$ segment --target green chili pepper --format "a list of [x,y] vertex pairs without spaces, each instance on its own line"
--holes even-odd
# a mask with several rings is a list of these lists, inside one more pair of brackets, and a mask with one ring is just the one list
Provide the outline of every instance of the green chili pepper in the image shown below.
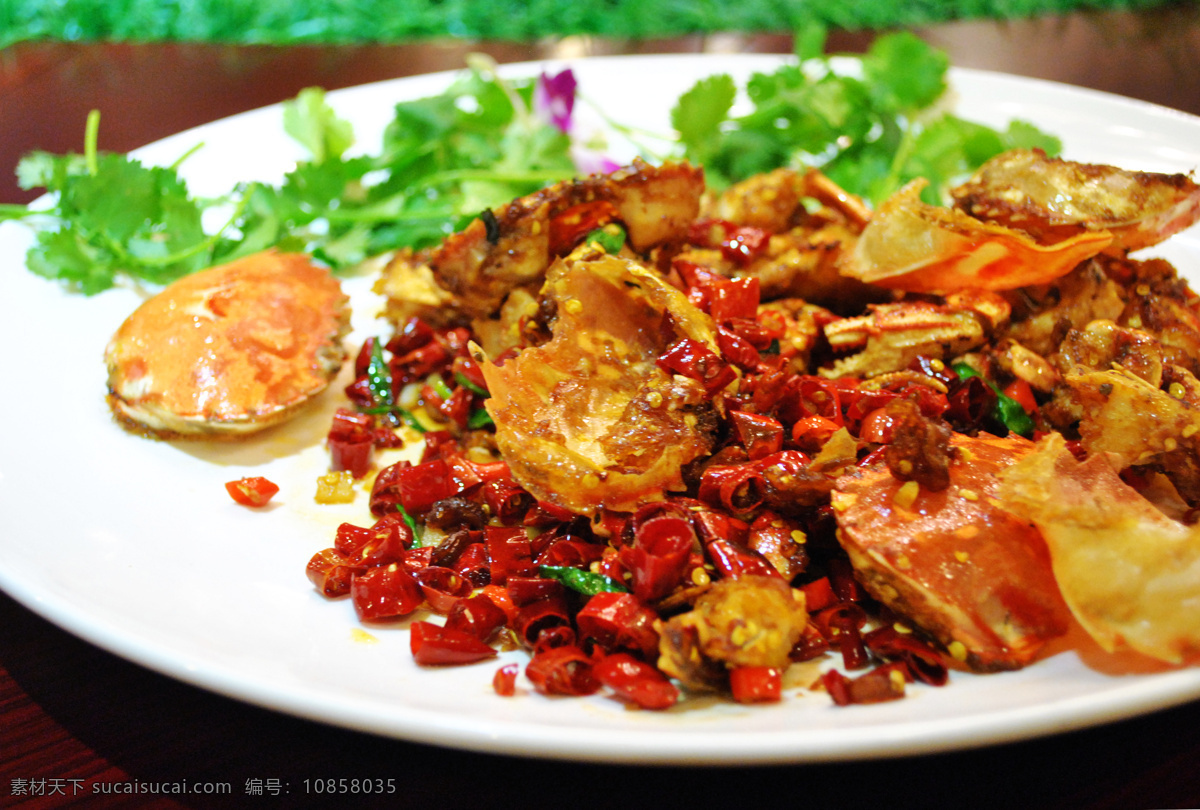
[[426,382],[442,400],[449,400],[453,394],[452,390],[439,374],[431,374]]
[[375,401],[376,406],[391,406],[394,402],[394,396],[392,388],[392,379],[389,368],[383,354],[383,342],[376,338],[372,338],[371,352],[366,374],[369,388]]
[[467,424],[468,428],[477,429],[493,425],[494,421],[486,409],[480,408],[470,414]]
[[986,383],[996,394],[996,402],[993,408],[992,416],[1012,432],[1028,438],[1032,436],[1035,427],[1032,419],[1019,402],[1008,396],[993,383],[985,379],[973,368],[965,363],[960,362],[952,365],[952,369],[960,379],[966,379],[970,377],[978,377]]
[[404,508],[401,504],[397,504],[397,508],[402,518],[411,531],[413,536],[413,541],[412,548],[419,548],[423,547],[423,531],[420,525]]
[[621,226],[615,223],[610,223],[589,233],[585,238],[584,243],[598,243],[608,254],[615,254],[619,252],[626,242],[626,232]]
[[543,577],[560,581],[567,587],[584,595],[591,596],[604,592],[628,592],[627,588],[613,578],[604,575],[565,566],[544,566],[539,566],[539,572]]
[[478,385],[470,380],[461,372],[455,372],[454,377],[458,384],[479,395],[485,397],[490,397],[490,391]]
[[425,433],[429,431],[417,418],[411,411],[397,405],[383,405],[374,407],[361,408],[360,413],[376,415],[387,413],[395,413],[410,427],[419,433]]

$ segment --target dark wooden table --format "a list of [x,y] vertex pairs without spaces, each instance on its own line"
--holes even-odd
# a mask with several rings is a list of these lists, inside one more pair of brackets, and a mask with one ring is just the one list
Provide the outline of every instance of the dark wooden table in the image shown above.
[[[148,671],[69,635],[0,593],[0,805],[56,806],[89,799],[89,806],[303,806],[347,803],[303,792],[305,778],[393,778],[398,789],[385,803],[401,807],[792,807],[796,806],[1128,808],[1200,807],[1200,702],[1090,730],[973,751],[875,762],[720,769],[642,768],[525,760],[440,749],[327,727],[235,702]],[[485,50],[502,61],[571,53],[790,49],[787,38],[715,36],[643,43],[578,40],[532,47],[481,43],[386,47],[286,48],[161,45],[23,44],[0,52],[0,202],[27,202],[11,178],[17,158],[31,149],[79,150],[87,110],[99,106],[104,112],[103,148],[125,151],[195,124],[291,97],[304,85],[335,87],[459,66],[469,50]],[[1049,78],[1134,96],[1200,114],[1200,7],[1193,5],[1149,16],[1110,14],[1004,24],[961,23],[920,32],[949,53],[956,64]],[[193,795],[170,801],[94,793],[139,782],[228,784],[225,798]],[[869,37],[843,34],[831,42],[837,49],[860,50]]]

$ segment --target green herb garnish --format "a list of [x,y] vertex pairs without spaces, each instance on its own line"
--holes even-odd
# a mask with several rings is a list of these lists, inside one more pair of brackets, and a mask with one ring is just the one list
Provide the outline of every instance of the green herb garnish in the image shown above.
[[625,592],[629,590],[614,579],[608,576],[565,566],[544,566],[539,566],[539,573],[546,578],[558,580],[571,589],[587,596],[591,596],[603,592]]
[[729,75],[715,75],[700,80],[679,99],[670,116],[691,161],[704,165],[709,186],[719,189],[739,180],[780,167],[817,167],[844,188],[877,204],[916,176],[930,180],[925,201],[939,205],[944,188],[994,155],[1011,148],[1040,146],[1053,155],[1062,149],[1059,141],[1025,122],[1014,122],[1003,132],[956,117],[937,106],[947,87],[948,57],[907,32],[881,36],[855,64],[861,69],[853,72],[822,53],[824,30],[812,26],[796,36],[798,60],[771,72],[752,75],[744,89],[752,108],[744,114],[733,115],[739,87]]
[[990,387],[997,397],[992,413],[992,417],[1010,431],[1028,438],[1032,437],[1035,427],[1033,420],[1020,403],[1006,394],[996,385],[982,376],[977,370],[965,363],[960,362],[952,365],[952,369],[960,379],[966,379],[972,377],[977,377]]

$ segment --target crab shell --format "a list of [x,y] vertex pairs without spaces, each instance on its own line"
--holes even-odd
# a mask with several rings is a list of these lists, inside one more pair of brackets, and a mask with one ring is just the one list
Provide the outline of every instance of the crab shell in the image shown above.
[[117,420],[132,431],[162,438],[199,437],[207,438],[240,437],[282,422],[328,386],[346,358],[341,341],[350,328],[348,299],[329,272],[312,264],[306,256],[267,251],[179,279],[139,306],[113,335],[104,354],[108,371],[109,403]]

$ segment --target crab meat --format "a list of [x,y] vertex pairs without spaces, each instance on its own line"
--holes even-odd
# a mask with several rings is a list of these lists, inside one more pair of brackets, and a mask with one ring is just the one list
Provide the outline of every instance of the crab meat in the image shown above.
[[1119,471],[1133,466],[1160,471],[1172,482],[1181,497],[1192,506],[1200,505],[1200,383],[1190,372],[1177,366],[1163,366],[1162,388],[1121,367],[1100,371],[1079,370],[1063,378],[1080,410],[1079,432],[1083,448],[1091,455],[1106,455]]
[[839,479],[831,500],[840,530],[839,538],[864,586],[873,596],[898,613],[907,616],[975,670],[986,671],[1020,668],[1031,661],[1046,642],[1067,632],[1068,614],[1052,574],[1044,541],[1032,525],[1001,508],[995,499],[998,472],[1033,451],[1034,444],[1018,437],[997,438],[983,434],[974,439],[955,433],[950,440],[955,455],[949,466],[950,486],[938,492],[896,478],[884,467],[855,470]]
[[[401,255],[387,273],[399,275],[389,285],[401,292],[416,288],[424,298],[453,308],[469,319],[491,318],[514,289],[538,290],[553,259],[569,252],[590,230],[615,221],[624,226],[631,249],[642,254],[663,243],[682,239],[697,214],[704,185],[702,170],[683,163],[667,163],[657,168],[639,160],[611,174],[559,183],[493,210],[450,237],[432,251],[411,256]],[[411,313],[403,298],[392,299],[394,320]]]
[[1200,527],[1184,525],[1164,514],[1123,481],[1104,454],[1089,455],[1086,461],[1077,461],[1059,434],[1050,434],[1036,450],[1001,475],[1002,482],[998,494],[1007,508],[1036,524],[1047,543],[1056,580],[1074,617],[1103,648],[1110,651],[1125,647],[1166,662],[1179,663],[1200,652]]
[[269,251],[181,278],[142,304],[117,330],[106,349],[110,406],[119,422],[133,430],[162,438],[243,436],[286,420],[327,387],[345,360],[342,339],[349,329],[349,306],[337,280],[303,256]]
[[819,372],[824,376],[835,378],[847,376],[869,377],[901,370],[919,355],[948,359],[982,345],[1009,316],[1010,307],[1004,299],[993,293],[975,292],[950,296],[941,304],[920,300],[874,305],[866,315],[837,320],[827,324],[824,330],[830,346],[836,351],[860,350],[835,362],[833,366]]
[[1113,236],[1107,251],[1121,253],[1155,245],[1200,220],[1200,187],[1187,175],[1128,171],[1108,165],[1080,163],[1049,157],[1040,148],[1005,152],[984,164],[969,182],[950,191],[957,207],[977,218],[1020,230],[1043,242],[1057,242],[1087,233],[1108,232]]
[[853,278],[897,290],[943,294],[963,290],[1006,290],[1053,281],[1071,271],[1074,267],[1108,247],[1113,238],[1106,232],[1084,232],[1050,245],[1041,245],[1020,231],[978,220],[959,210],[930,205],[921,201],[919,196],[927,181],[914,180],[883,203],[861,235],[852,251],[846,254],[840,272]]
[[594,246],[585,246],[550,269],[542,295],[556,313],[549,342],[522,350],[513,358],[496,363],[484,360],[481,365],[491,396],[486,406],[496,425],[496,441],[517,481],[537,497],[584,515],[604,508],[629,512],[642,503],[663,499],[668,491],[683,489],[681,466],[711,451],[714,425],[711,399],[700,382],[664,371],[655,362],[676,337],[687,337],[717,352],[712,319],[692,305],[683,294],[637,263],[605,253]]

